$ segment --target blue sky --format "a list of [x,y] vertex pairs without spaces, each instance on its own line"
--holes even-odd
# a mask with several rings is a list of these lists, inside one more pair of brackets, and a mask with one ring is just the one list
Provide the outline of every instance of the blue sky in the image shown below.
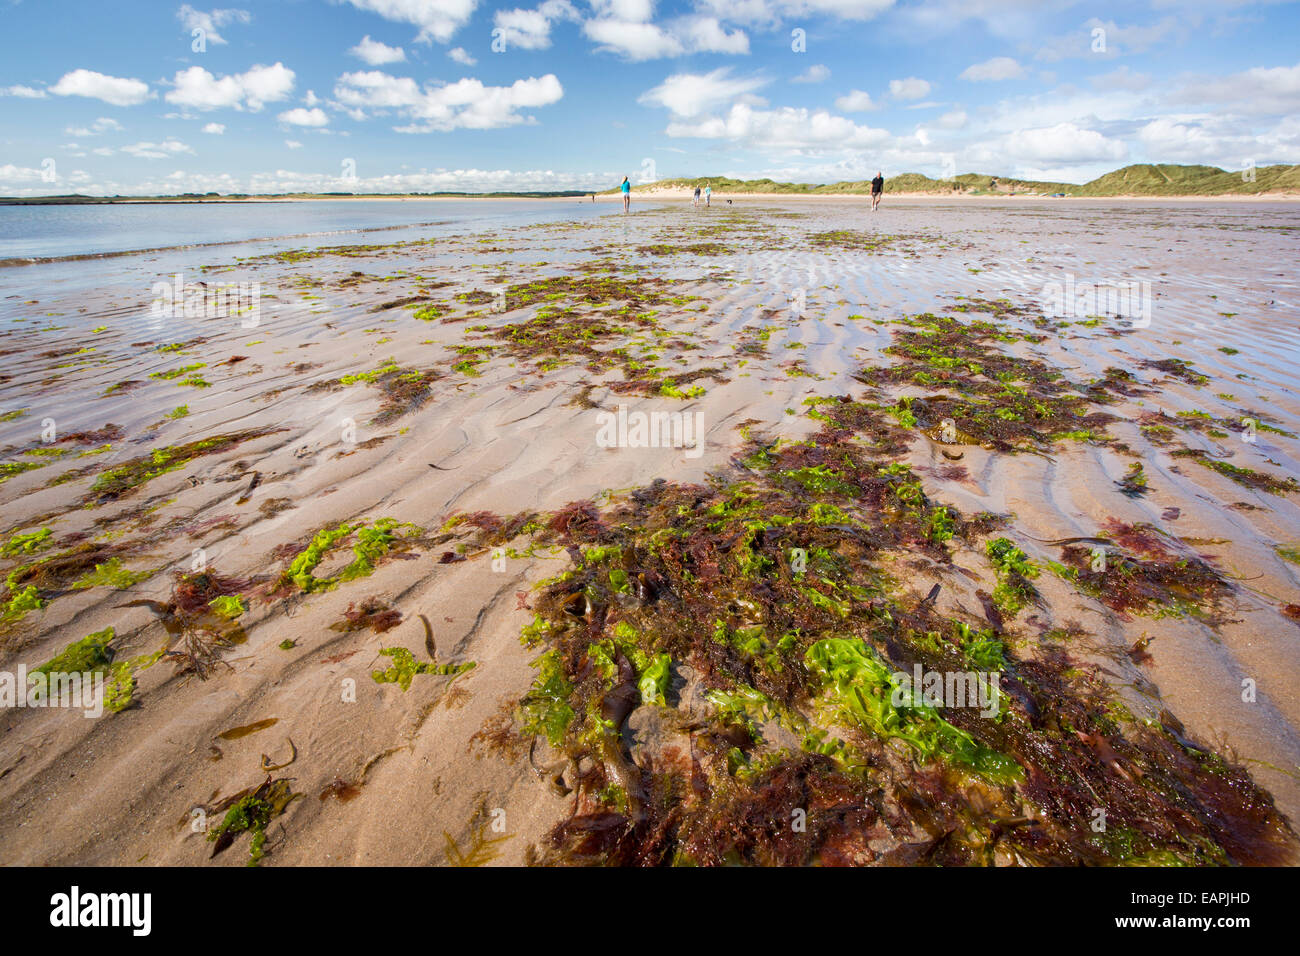
[[546,0],[538,5],[459,0],[237,0],[221,7],[140,0],[0,0],[0,194],[455,190],[605,188],[619,180],[714,175],[822,182],[919,171],[932,175],[972,171],[1079,182],[1132,162],[1208,163],[1231,169],[1300,160],[1300,9],[1296,2],[1129,0],[1121,3],[1031,0]]

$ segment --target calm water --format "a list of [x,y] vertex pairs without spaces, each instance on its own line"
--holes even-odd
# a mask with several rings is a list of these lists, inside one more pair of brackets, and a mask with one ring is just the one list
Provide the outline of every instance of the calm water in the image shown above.
[[[329,201],[180,204],[128,204],[65,206],[0,206],[0,261],[32,260],[292,237],[296,246],[367,241],[356,236],[367,231],[409,227],[445,227],[457,232],[478,223],[485,227],[605,214],[615,210],[615,203],[585,203],[576,199],[532,200],[449,199],[392,201],[341,200]],[[397,241],[398,236],[375,241]]]

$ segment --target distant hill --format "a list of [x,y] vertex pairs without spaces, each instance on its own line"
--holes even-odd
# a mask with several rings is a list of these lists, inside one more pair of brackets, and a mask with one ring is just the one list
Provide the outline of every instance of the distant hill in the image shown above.
[[[1300,193],[1300,165],[1277,165],[1256,168],[1253,182],[1244,181],[1241,171],[1229,172],[1213,166],[1134,164],[1106,174],[1083,185],[1054,182],[1030,181],[972,173],[955,176],[950,180],[932,179],[918,173],[904,173],[886,177],[885,192],[982,195],[1015,194],[1063,195],[1082,197],[1127,196],[1197,196],[1248,195],[1288,191]],[[671,179],[633,187],[638,193],[666,188],[689,189],[711,185],[717,193],[761,193],[807,195],[842,194],[869,194],[870,180],[826,184],[782,183],[769,179],[739,180],[722,177],[702,177],[693,179]],[[616,193],[614,188],[603,193]]]

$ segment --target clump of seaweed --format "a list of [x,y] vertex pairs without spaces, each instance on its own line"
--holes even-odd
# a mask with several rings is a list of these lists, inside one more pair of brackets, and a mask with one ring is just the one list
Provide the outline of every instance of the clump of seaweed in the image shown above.
[[302,794],[294,793],[288,779],[272,779],[269,774],[266,780],[256,787],[247,788],[219,802],[208,812],[213,815],[224,813],[223,820],[208,832],[207,839],[214,844],[209,858],[214,858],[232,845],[237,837],[246,832],[251,834],[248,866],[257,866],[266,854],[267,829],[272,820],[284,813],[290,803]]
[[444,373],[436,369],[424,370],[402,367],[392,358],[368,372],[352,373],[335,380],[314,384],[309,390],[326,390],[358,383],[365,383],[379,390],[382,396],[380,408],[372,424],[386,424],[423,407],[432,397],[431,384],[442,378]]
[[1282,478],[1266,473],[1236,465],[1224,460],[1212,457],[1202,449],[1182,448],[1171,452],[1174,457],[1188,459],[1221,475],[1244,487],[1278,496],[1300,491],[1300,483],[1290,476]]
[[197,458],[222,453],[248,441],[273,433],[280,429],[260,428],[218,435],[175,446],[157,448],[147,455],[143,455],[101,472],[83,499],[87,503],[100,504],[128,496],[144,484],[160,476],[184,467]]
[[[912,470],[891,459],[905,445],[885,411],[845,399],[813,405],[823,429],[806,442],[750,440],[731,471],[694,486],[657,481],[607,503],[576,502],[551,516],[457,522],[472,552],[514,525],[539,543],[566,549],[571,565],[538,587],[521,641],[538,651],[536,680],[511,717],[512,732],[559,755],[558,765],[537,773],[574,800],[573,811],[531,855],[535,862],[643,864],[805,863],[1072,864],[1178,862],[1195,864],[1278,860],[1295,850],[1295,837],[1268,797],[1248,776],[1166,724],[1151,727],[1120,708],[1096,669],[1071,659],[1061,645],[1016,654],[1000,624],[944,614],[936,606],[954,543],[972,547],[1000,523],[993,515],[968,517],[927,497]],[[1127,549],[1116,565],[1127,580],[1149,583],[1158,567],[1163,596],[1226,586],[1189,560],[1142,555],[1132,534],[1117,526],[1110,536]],[[923,673],[998,675],[1002,694],[985,711],[918,694],[903,678],[919,667]],[[1007,604],[1031,601],[1034,565],[1008,538],[987,544]],[[1099,835],[1090,826],[1097,808],[1105,809],[1109,828]],[[1104,587],[1129,596],[1135,584]]]
[[919,386],[941,390],[922,396],[903,396],[892,410],[899,423],[943,444],[982,445],[1003,452],[1039,450],[1061,440],[1093,440],[1102,438],[1115,416],[1090,408],[1106,399],[1106,382],[1082,386],[1067,381],[1060,371],[1039,360],[1005,353],[997,344],[1037,338],[1012,332],[1005,326],[982,320],[964,323],[956,319],[927,313],[902,320],[886,353],[900,360],[894,365],[862,368],[855,377],[871,386]]
[[872,232],[845,230],[833,230],[814,233],[807,236],[807,242],[814,246],[848,249],[860,252],[876,252],[894,245],[904,240],[916,239],[916,236],[888,235]]
[[244,612],[243,595],[251,594],[258,582],[253,579],[225,577],[210,568],[192,572],[172,572],[173,583],[169,601],[134,600],[120,606],[147,608],[157,617],[169,637],[169,645],[162,656],[179,667],[179,673],[192,673],[202,680],[208,677],[225,649],[244,642],[247,637],[238,619]]
[[420,674],[428,674],[455,677],[475,667],[476,663],[472,661],[466,661],[458,664],[440,663],[436,661],[417,661],[412,653],[408,649],[401,647],[380,648],[379,654],[391,659],[392,663],[385,669],[372,671],[372,679],[377,683],[396,683],[404,692],[408,690],[414,677]]
[[[317,531],[306,546],[296,553],[274,587],[274,593],[283,596],[298,591],[306,594],[332,590],[341,583],[368,577],[382,560],[392,553],[406,552],[420,532],[419,528],[408,523],[400,523],[396,519],[384,517],[373,522],[343,523]],[[316,570],[328,556],[348,543],[352,545],[353,560],[334,574],[318,576]]]
[[343,620],[331,625],[331,629],[345,633],[368,629],[376,633],[383,633],[397,626],[402,620],[401,612],[391,607],[379,597],[368,597],[359,606],[354,602],[350,602],[343,614]]
[[1105,539],[1111,543],[1101,547],[1067,544],[1062,546],[1062,563],[1051,565],[1053,571],[1080,590],[1122,615],[1138,614],[1162,617],[1194,615],[1212,620],[1216,618],[1220,604],[1234,593],[1232,585],[1207,559],[1188,553],[1181,543],[1147,524],[1129,524],[1110,518],[1105,527]]
[[1145,495],[1148,490],[1148,483],[1143,464],[1139,462],[1133,462],[1129,467],[1123,478],[1119,479],[1115,483],[1126,496],[1135,498]]

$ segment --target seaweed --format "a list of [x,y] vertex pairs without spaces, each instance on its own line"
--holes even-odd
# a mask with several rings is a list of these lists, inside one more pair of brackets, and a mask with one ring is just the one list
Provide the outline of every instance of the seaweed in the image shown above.
[[390,658],[392,662],[385,670],[372,670],[371,677],[377,683],[396,683],[404,693],[409,689],[414,676],[421,674],[429,674],[455,677],[475,667],[475,662],[467,661],[457,664],[441,664],[435,661],[417,661],[411,651],[401,647],[380,648],[379,654]]
[[101,472],[83,499],[87,504],[99,504],[127,497],[144,484],[162,475],[181,469],[197,458],[222,453],[249,441],[274,433],[281,429],[259,428],[218,435],[176,446],[166,446]]
[[[934,597],[952,568],[950,550],[983,540],[1002,520],[932,502],[909,467],[891,459],[907,446],[904,432],[881,406],[835,398],[814,404],[821,430],[800,443],[749,439],[729,470],[701,484],[654,483],[598,505],[577,501],[549,515],[475,516],[447,523],[472,554],[513,530],[569,553],[569,568],[539,585],[520,641],[539,650],[533,687],[481,737],[505,754],[542,738],[571,768],[562,783],[575,794],[574,812],[529,853],[532,862],[640,864],[683,863],[1124,863],[1158,859],[1192,864],[1278,861],[1296,849],[1295,836],[1270,799],[1243,771],[1177,733],[1127,717],[1096,668],[1073,660],[1059,643],[1017,654],[1000,618],[993,625],[941,612]],[[1131,607],[1145,589],[1165,606],[1183,594],[1189,606],[1211,609],[1230,592],[1221,576],[1148,529],[1109,525],[1109,578],[1096,578],[1090,552],[1065,546],[1072,579],[1120,607]],[[908,695],[900,676],[919,666],[926,673],[978,672],[999,677],[1002,693],[992,714]],[[1039,567],[1008,538],[994,538],[983,545],[998,578],[997,597],[1009,614],[1040,598],[1031,583]],[[1110,830],[1100,835],[1089,826],[1094,808],[1105,808]],[[934,585],[921,599],[893,573],[902,565],[912,586]],[[805,813],[805,830],[789,825],[794,810]]]
[[302,794],[293,792],[287,779],[272,779],[269,774],[266,780],[256,787],[250,787],[218,803],[211,812],[225,814],[221,822],[208,832],[207,839],[214,844],[209,858],[214,858],[232,845],[237,837],[246,832],[251,834],[248,866],[257,866],[266,855],[267,829],[273,819],[283,814],[291,802]]

